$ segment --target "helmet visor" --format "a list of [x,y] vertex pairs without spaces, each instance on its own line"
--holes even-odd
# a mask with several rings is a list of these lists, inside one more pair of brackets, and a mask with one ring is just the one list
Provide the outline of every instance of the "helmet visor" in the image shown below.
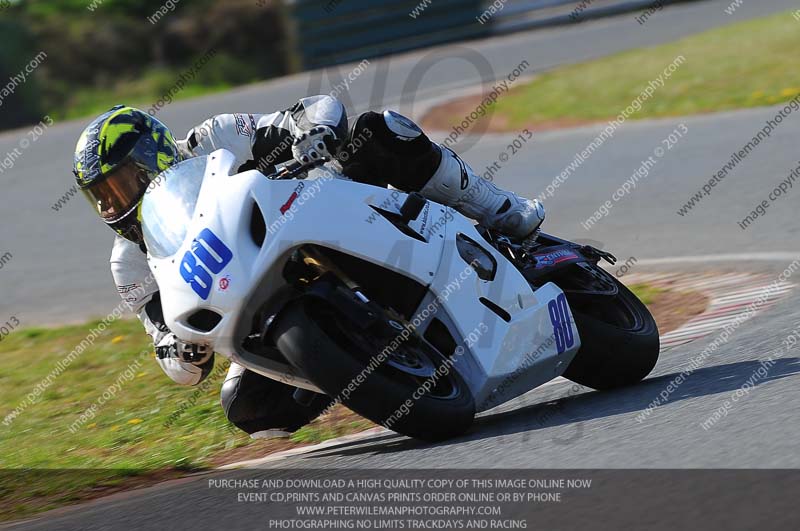
[[108,177],[98,182],[94,183],[83,191],[98,213],[107,222],[116,221],[128,213],[136,206],[150,184],[149,172],[130,161],[115,169]]

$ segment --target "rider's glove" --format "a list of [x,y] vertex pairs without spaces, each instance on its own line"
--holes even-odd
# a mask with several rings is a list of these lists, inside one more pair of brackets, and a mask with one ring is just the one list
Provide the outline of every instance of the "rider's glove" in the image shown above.
[[184,385],[195,385],[201,382],[210,372],[213,367],[214,359],[213,349],[204,345],[197,345],[186,343],[178,339],[174,334],[169,333],[156,346],[156,356],[159,364],[168,376],[178,383]]
[[307,163],[324,157],[330,159],[334,157],[338,149],[340,142],[335,133],[330,127],[322,125],[314,128],[296,138],[293,144],[292,149],[293,158],[300,163]]

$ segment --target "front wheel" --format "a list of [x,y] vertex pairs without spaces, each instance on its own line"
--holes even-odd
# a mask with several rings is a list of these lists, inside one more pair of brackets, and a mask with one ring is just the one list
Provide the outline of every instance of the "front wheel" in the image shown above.
[[581,348],[563,376],[582,385],[599,390],[606,390],[638,383],[652,371],[659,357],[659,334],[656,323],[649,310],[636,296],[614,277],[597,266],[588,266],[584,271],[590,273],[595,282],[590,290],[564,288],[581,340]]
[[288,361],[327,394],[368,419],[410,437],[432,441],[446,439],[463,433],[471,426],[475,412],[474,400],[465,382],[456,369],[444,362],[448,359],[414,333],[404,341],[380,341],[335,309],[322,302],[301,299],[291,303],[281,311],[270,329],[273,340]]

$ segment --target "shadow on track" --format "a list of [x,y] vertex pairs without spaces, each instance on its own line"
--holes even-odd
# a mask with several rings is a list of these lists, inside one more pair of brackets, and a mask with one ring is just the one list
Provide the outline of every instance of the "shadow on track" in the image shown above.
[[[538,399],[535,390],[516,400],[523,405],[507,411],[485,414],[476,420],[468,435],[435,444],[426,443],[394,434],[380,436],[369,440],[349,442],[310,453],[306,458],[374,454],[385,454],[426,447],[444,446],[517,433],[525,434],[552,427],[575,424],[579,427],[574,436],[565,440],[554,439],[553,444],[567,444],[582,435],[582,422],[621,414],[645,411],[666,387],[681,373],[675,372],[646,380],[636,385],[611,391],[600,392],[587,389],[583,392],[564,397],[571,384],[566,383],[562,386],[554,386],[548,396]],[[682,400],[732,392],[742,387],[762,366],[760,362],[753,360],[700,368],[686,376],[682,384],[653,410],[652,415],[656,416],[660,408],[668,407]],[[752,381],[753,389],[766,383],[800,373],[800,358],[777,358],[765,378]],[[529,405],[524,404],[535,399],[537,403]],[[629,421],[638,423],[635,418]]]

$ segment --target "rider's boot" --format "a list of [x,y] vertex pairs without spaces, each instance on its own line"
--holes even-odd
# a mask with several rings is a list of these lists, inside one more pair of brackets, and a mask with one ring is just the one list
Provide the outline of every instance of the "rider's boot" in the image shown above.
[[425,197],[454,208],[466,216],[478,221],[483,225],[510,237],[527,243],[534,240],[545,217],[544,207],[538,200],[524,198],[512,192],[502,190],[493,183],[477,175],[460,157],[447,147],[440,145],[436,146],[441,152],[441,162],[437,170],[420,192]]

